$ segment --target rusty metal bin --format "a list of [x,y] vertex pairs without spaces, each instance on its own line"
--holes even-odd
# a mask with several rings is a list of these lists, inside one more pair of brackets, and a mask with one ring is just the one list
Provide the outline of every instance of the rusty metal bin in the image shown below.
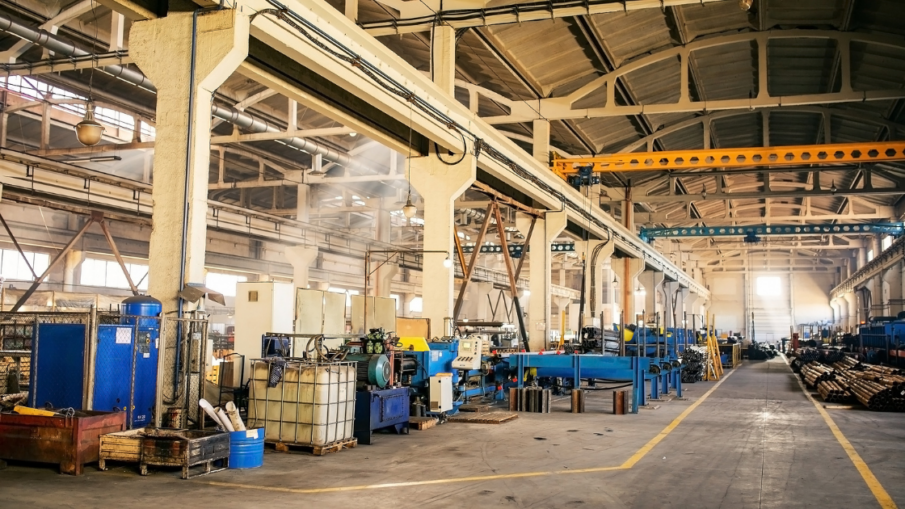
[[79,411],[75,417],[51,417],[0,413],[0,459],[59,464],[61,473],[73,475],[81,475],[84,464],[98,461],[100,436],[125,430],[125,412],[104,412]]
[[[227,469],[230,449],[230,433],[189,430],[156,430],[154,436],[145,436],[141,439],[140,470],[141,475],[147,475],[147,469],[148,465],[157,466],[182,467],[182,479],[188,479],[190,466],[204,465],[204,471],[202,475]],[[222,460],[222,468],[213,469],[213,462]]]

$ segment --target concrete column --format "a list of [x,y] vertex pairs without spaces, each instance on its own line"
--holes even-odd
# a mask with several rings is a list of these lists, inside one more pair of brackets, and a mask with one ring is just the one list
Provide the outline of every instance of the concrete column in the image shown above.
[[[399,271],[398,265],[394,264],[384,264],[375,271],[376,281],[374,288],[376,296],[390,297],[392,280]],[[376,240],[385,243],[391,242],[391,218],[390,211],[385,207],[382,198],[377,202],[376,221]]]
[[[530,335],[530,346],[532,351],[537,351],[544,347],[554,331],[553,324],[560,321],[551,319],[553,298],[551,294],[552,280],[552,257],[550,246],[559,236],[567,225],[566,212],[547,212],[542,220],[538,220],[533,237],[544,240],[540,250],[542,254],[538,256],[538,260],[543,259],[542,263],[532,263],[529,267],[529,278],[532,282],[532,296],[534,296],[534,281],[542,279],[543,283],[541,295],[533,298],[529,304],[528,315],[529,328],[536,332]],[[560,284],[564,277],[565,271],[560,270]],[[540,338],[539,328],[543,326],[543,334]],[[532,246],[536,245],[532,241]]]
[[846,326],[851,333],[856,330],[858,317],[857,308],[857,297],[855,292],[848,292],[842,296],[847,304],[847,318],[848,318]]
[[684,305],[685,297],[690,291],[686,288],[682,288],[678,282],[669,282],[664,284],[665,301],[666,305],[664,311],[665,320],[663,325],[666,327],[683,328]]
[[109,51],[117,51],[123,49],[124,34],[125,16],[119,12],[113,11],[111,13],[110,40],[109,43]]
[[73,250],[68,252],[64,260],[63,291],[70,292],[75,291],[73,286],[78,284],[76,277],[76,272],[85,258],[85,251]]
[[611,265],[614,271],[619,284],[621,308],[626,324],[632,323],[636,323],[635,314],[641,312],[641,309],[636,305],[635,292],[637,285],[637,277],[643,272],[645,265],[643,260],[635,258],[611,258]]
[[357,21],[358,19],[359,4],[358,0],[345,0],[344,9],[344,15],[353,21]]
[[296,220],[303,222],[310,222],[309,209],[310,189],[310,185],[306,184],[301,184],[297,186]]
[[423,245],[425,251],[439,251],[439,253],[426,253],[423,258],[422,276],[424,281],[422,293],[424,307],[422,317],[429,318],[433,335],[440,336],[448,335],[446,320],[452,316],[454,297],[454,270],[443,265],[446,259],[453,260],[455,255],[453,241],[454,230],[453,225],[454,200],[466,190],[476,179],[476,159],[468,153],[460,163],[452,166],[438,160],[436,154],[430,153],[427,157],[412,158],[411,163],[411,182],[424,201],[424,220],[425,224]]
[[[191,76],[193,13],[172,13],[164,18],[135,22],[130,31],[130,55],[139,67],[158,87],[157,98],[156,148],[154,152],[153,223],[149,250],[150,294],[162,301],[164,313],[178,309],[177,294],[186,283],[203,283],[206,240],[206,224],[210,154],[211,105],[212,94],[238,67],[248,54],[250,9],[225,9],[201,14],[197,17],[194,88],[190,87]],[[193,99],[192,121],[189,125],[189,96]],[[183,222],[186,215],[186,229],[183,237]],[[184,270],[184,281],[179,277]]]
[[[584,248],[582,253],[586,261],[585,280],[586,295],[585,312],[583,322],[586,326],[590,326],[595,323],[595,319],[599,321],[601,311],[603,307],[603,268],[604,262],[614,253],[614,244],[611,242],[602,248],[597,257],[597,262],[595,266],[592,266],[593,251],[604,242],[594,240],[581,243]],[[595,303],[595,309],[591,309],[592,289],[591,280],[592,272],[596,281],[595,287],[593,291]]]
[[883,278],[886,283],[887,291],[884,300],[884,304],[887,304],[886,314],[890,316],[895,316],[905,309],[902,304],[903,292],[902,262],[898,262],[884,272]]
[[660,312],[660,324],[663,324],[663,318],[664,309],[662,297],[660,303],[657,303],[657,295],[660,291],[665,280],[665,276],[663,272],[649,270],[645,270],[638,278],[640,284],[644,291],[644,310],[645,314],[644,319],[647,323],[655,321],[655,314]]
[[543,119],[533,120],[533,156],[545,165],[549,164],[550,142],[550,125],[549,120]]
[[433,82],[451,97],[454,95],[455,75],[455,52],[456,42],[455,29],[449,26],[434,26],[432,31],[431,50],[431,74]]
[[309,246],[290,246],[285,248],[285,255],[289,262],[293,268],[293,283],[296,288],[308,288],[309,282],[309,270],[311,265],[317,258],[319,251],[317,247]]

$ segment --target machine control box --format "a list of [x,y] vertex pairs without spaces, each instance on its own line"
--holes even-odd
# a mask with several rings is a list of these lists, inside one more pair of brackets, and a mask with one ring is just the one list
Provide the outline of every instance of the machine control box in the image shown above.
[[430,385],[429,390],[430,402],[430,412],[438,413],[451,411],[453,407],[452,373],[438,373],[437,375],[430,377]]
[[452,367],[456,369],[475,370],[480,369],[481,364],[483,340],[479,338],[468,338],[460,341],[459,346],[459,350],[457,358],[452,362]]

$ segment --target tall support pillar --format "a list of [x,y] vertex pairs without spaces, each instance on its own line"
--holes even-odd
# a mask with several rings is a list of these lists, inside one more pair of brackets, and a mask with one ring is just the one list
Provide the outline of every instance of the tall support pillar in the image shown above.
[[455,52],[456,42],[455,29],[449,26],[442,26],[438,25],[433,27],[432,31],[431,50],[431,75],[433,82],[451,97],[454,97],[455,73]]
[[[398,265],[386,263],[382,265],[375,271],[376,283],[374,288],[376,296],[383,297],[389,297],[391,290],[391,284],[393,279],[399,270]],[[376,239],[383,243],[389,243],[391,239],[391,217],[390,212],[385,206],[383,199],[379,199],[377,204],[376,217]]]
[[[411,182],[424,201],[424,231],[423,250],[428,251],[440,251],[436,253],[425,253],[423,257],[422,279],[423,317],[430,319],[432,335],[443,336],[449,333],[447,320],[453,315],[454,285],[454,269],[445,267],[444,260],[455,260],[453,219],[454,200],[466,190],[476,179],[476,159],[469,153],[458,164],[449,165],[439,160],[437,155],[432,152],[425,157],[413,158],[411,162]],[[457,159],[461,155],[445,156]]]
[[895,316],[900,312],[904,310],[902,303],[902,285],[903,281],[902,274],[902,262],[900,261],[887,269],[883,274],[884,288],[884,298],[885,314],[888,316]]
[[846,292],[843,296],[847,304],[847,318],[848,318],[846,326],[849,332],[856,332],[858,316],[857,309],[857,297],[855,292]]
[[552,282],[552,255],[550,246],[559,236],[567,225],[566,212],[546,212],[543,220],[539,219],[535,227],[536,231],[532,238],[532,247],[535,238],[543,241],[540,249],[543,259],[542,263],[531,263],[529,270],[529,278],[532,283],[532,295],[534,295],[534,281],[543,280],[543,289],[541,295],[530,300],[528,312],[529,323],[536,332],[543,325],[543,337],[539,338],[537,333],[530,335],[530,346],[532,351],[539,351],[552,335],[554,322],[558,324],[560,320],[551,320],[553,298],[551,294]]
[[[157,100],[156,149],[154,153],[153,224],[149,250],[149,293],[162,302],[164,313],[176,310],[178,306],[177,293],[189,282],[203,283],[205,254],[211,119],[210,106],[213,92],[235,71],[248,54],[250,9],[225,9],[197,14],[197,25],[192,13],[171,13],[168,17],[135,22],[130,31],[130,55],[139,67],[158,87]],[[196,40],[194,56],[192,52],[193,32]]]
[[[582,243],[584,245],[583,254],[585,258],[585,279],[586,299],[584,311],[583,322],[584,326],[590,326],[594,324],[594,319],[599,319],[602,308],[603,268],[604,262],[614,253],[614,244],[611,242],[602,247],[596,259],[596,266],[593,262],[593,253],[596,248],[605,242],[597,240],[593,240]],[[593,298],[594,305],[593,310],[591,304]],[[592,277],[593,276],[594,284],[592,288]]]
[[619,282],[618,287],[621,293],[620,300],[626,324],[632,323],[636,323],[635,315],[643,311],[636,306],[635,297],[635,291],[637,287],[637,278],[644,271],[645,265],[643,260],[636,258],[611,258],[611,265]]
[[533,146],[532,150],[534,158],[540,161],[545,165],[549,164],[550,154],[550,125],[549,120],[543,119],[533,120]]
[[64,261],[63,287],[63,291],[69,292],[73,292],[76,284],[76,272],[77,270],[85,259],[85,251],[74,250],[69,252],[68,252]]
[[289,262],[293,268],[293,284],[296,289],[303,289],[308,288],[310,280],[309,275],[311,265],[317,259],[319,251],[317,247],[309,246],[292,246],[285,248],[285,255]]
[[297,187],[296,220],[303,222],[309,222],[310,218],[309,211],[310,185],[306,184],[299,184]]
[[663,324],[663,315],[664,311],[663,300],[658,304],[657,294],[661,291],[665,278],[664,272],[650,270],[646,270],[638,277],[640,285],[644,290],[644,309],[645,313],[644,320],[649,321],[654,321],[656,312],[660,314],[660,324]]

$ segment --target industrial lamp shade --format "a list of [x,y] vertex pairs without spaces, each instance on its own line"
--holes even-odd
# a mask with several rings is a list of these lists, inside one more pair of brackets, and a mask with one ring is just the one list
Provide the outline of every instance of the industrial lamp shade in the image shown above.
[[404,215],[408,220],[415,216],[417,210],[411,200],[411,196],[409,194],[406,204],[403,206],[402,211]]
[[89,146],[93,146],[98,144],[105,129],[104,126],[97,122],[94,117],[94,105],[90,102],[86,104],[86,111],[85,116],[82,121],[78,123],[75,127],[77,138],[82,145]]

